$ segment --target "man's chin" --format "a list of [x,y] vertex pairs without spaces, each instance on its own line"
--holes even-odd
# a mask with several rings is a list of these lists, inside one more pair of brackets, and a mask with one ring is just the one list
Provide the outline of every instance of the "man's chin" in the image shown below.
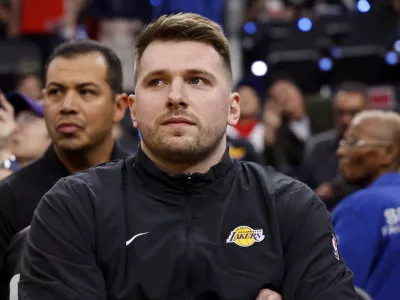
[[54,143],[59,150],[66,151],[78,151],[88,147],[88,144],[81,140],[76,138],[67,138],[69,139],[64,138],[56,141],[54,141]]

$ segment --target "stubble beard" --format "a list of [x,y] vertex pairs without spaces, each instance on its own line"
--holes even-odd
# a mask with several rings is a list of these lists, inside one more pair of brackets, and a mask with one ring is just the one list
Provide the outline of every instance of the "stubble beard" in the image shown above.
[[226,133],[226,124],[221,123],[217,126],[212,126],[200,127],[194,137],[185,136],[185,130],[177,128],[167,136],[163,135],[161,131],[156,128],[142,127],[140,129],[143,141],[151,152],[158,157],[166,161],[179,164],[194,164],[200,162],[214,153],[219,146]]

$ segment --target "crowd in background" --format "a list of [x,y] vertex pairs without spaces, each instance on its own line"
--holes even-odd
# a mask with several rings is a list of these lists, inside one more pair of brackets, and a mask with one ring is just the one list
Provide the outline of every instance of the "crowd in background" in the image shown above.
[[[340,158],[346,155],[343,147],[358,146],[350,141],[346,133],[354,117],[360,113],[376,107],[396,111],[398,98],[397,85],[400,80],[400,73],[396,67],[397,61],[391,65],[391,70],[385,78],[386,82],[378,81],[376,85],[360,76],[347,77],[343,80],[327,80],[318,86],[317,92],[310,92],[303,81],[314,81],[312,74],[300,69],[301,77],[286,68],[274,67],[271,72],[260,74],[252,68],[257,58],[247,52],[246,37],[256,35],[252,27],[277,21],[296,22],[301,19],[314,20],[325,15],[334,16],[353,15],[366,9],[367,5],[379,16],[388,16],[383,22],[391,35],[391,46],[400,36],[400,1],[310,0],[190,0],[0,0],[0,87],[5,95],[0,98],[0,179],[4,178],[42,156],[53,142],[48,131],[42,106],[42,90],[45,80],[45,62],[56,47],[65,41],[75,39],[94,39],[113,49],[121,60],[123,73],[122,84],[123,92],[134,93],[133,76],[132,44],[144,25],[154,18],[165,13],[194,12],[208,17],[222,25],[234,44],[237,37],[242,38],[232,59],[243,63],[236,69],[234,89],[241,95],[241,117],[237,126],[228,128],[228,141],[231,156],[239,160],[247,160],[271,166],[280,171],[305,183],[317,193],[331,212],[346,197],[365,187],[366,181],[349,182],[340,167]],[[127,111],[124,119],[113,127],[113,136],[127,153],[134,154],[140,141],[140,135],[133,127]],[[367,173],[370,169],[362,169],[362,150],[351,159],[360,161],[353,166]],[[390,131],[390,125],[381,125],[382,131]],[[400,47],[399,43],[392,53],[397,57]],[[377,90],[383,86],[385,91],[377,95]],[[238,10],[234,20],[230,12]],[[232,28],[240,28],[233,33]],[[320,77],[327,76],[322,71]]]

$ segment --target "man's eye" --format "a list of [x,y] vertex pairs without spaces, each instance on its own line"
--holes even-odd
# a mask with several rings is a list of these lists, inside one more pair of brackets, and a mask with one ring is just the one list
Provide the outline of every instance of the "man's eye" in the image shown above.
[[80,94],[85,96],[86,95],[93,95],[96,93],[94,91],[90,90],[82,90],[81,89]]
[[149,85],[152,86],[159,86],[164,82],[160,79],[154,79],[150,81]]
[[58,89],[50,89],[48,92],[49,95],[54,96],[59,95],[60,92],[62,92]]
[[190,84],[196,85],[208,83],[207,82],[206,80],[201,78],[196,77],[189,80]]

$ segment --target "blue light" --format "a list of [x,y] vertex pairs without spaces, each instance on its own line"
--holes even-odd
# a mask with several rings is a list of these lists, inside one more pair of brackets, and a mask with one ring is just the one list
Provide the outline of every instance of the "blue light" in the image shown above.
[[370,3],[366,0],[359,0],[357,4],[357,8],[360,12],[364,13],[368,12],[371,8],[371,7]]
[[299,19],[297,24],[300,31],[307,32],[311,30],[313,25],[311,20],[308,18],[302,18],[300,19]]
[[149,0],[151,5],[154,7],[158,7],[157,6],[161,5],[162,0]]
[[257,25],[253,22],[248,22],[244,24],[244,30],[246,33],[251,35],[256,33],[257,31]]
[[333,58],[337,59],[342,57],[343,53],[343,49],[339,47],[333,47],[331,50],[331,54]]
[[321,70],[326,72],[331,70],[333,66],[333,63],[331,59],[327,57],[323,57],[325,58],[321,58],[319,62],[319,66]]
[[386,54],[386,60],[387,64],[392,65],[394,65],[398,63],[398,55],[393,51],[391,51]]
[[394,49],[398,52],[400,52],[400,40],[397,40],[394,44]]

